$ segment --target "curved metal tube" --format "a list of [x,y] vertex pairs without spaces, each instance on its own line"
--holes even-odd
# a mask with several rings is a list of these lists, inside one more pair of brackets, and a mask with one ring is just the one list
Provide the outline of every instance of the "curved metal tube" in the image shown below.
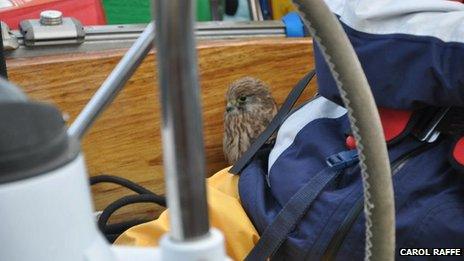
[[154,37],[153,31],[154,29],[154,24],[150,22],[139,37],[125,54],[110,74],[105,80],[68,129],[68,134],[80,140],[98,117],[105,109],[116,97],[152,48]]
[[15,85],[4,78],[0,76],[0,102],[22,101],[27,101],[28,99],[26,95],[22,92],[20,88]]
[[322,0],[294,0],[298,7],[313,38],[319,46],[335,80],[348,113],[352,130],[357,142],[364,189],[364,209],[366,220],[366,247],[365,260],[394,260],[395,242],[395,219],[393,190],[389,160],[382,127],[375,102],[368,83],[356,54],[346,34],[337,19]]

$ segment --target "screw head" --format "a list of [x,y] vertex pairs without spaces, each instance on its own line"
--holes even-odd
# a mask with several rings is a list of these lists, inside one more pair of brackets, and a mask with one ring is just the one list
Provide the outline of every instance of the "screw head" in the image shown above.
[[40,23],[43,25],[57,25],[62,24],[62,12],[55,10],[47,10],[40,13]]

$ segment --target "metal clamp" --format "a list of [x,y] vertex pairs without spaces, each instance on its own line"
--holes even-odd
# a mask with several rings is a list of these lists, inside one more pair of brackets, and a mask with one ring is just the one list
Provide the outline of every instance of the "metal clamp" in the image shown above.
[[85,31],[81,23],[76,19],[68,17],[62,17],[62,12],[51,10],[41,12],[40,19],[34,19],[24,20],[20,22],[20,31],[24,38],[24,44],[27,46],[53,45],[72,44],[79,44],[84,42],[85,35]]
[[7,24],[5,22],[1,21],[0,20],[1,26],[1,32],[3,45],[3,49],[6,50],[14,50],[18,48],[19,47],[19,43],[17,38],[16,37],[11,31]]

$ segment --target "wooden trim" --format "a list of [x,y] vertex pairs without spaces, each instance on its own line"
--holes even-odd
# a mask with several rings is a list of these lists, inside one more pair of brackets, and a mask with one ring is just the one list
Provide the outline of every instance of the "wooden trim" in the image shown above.
[[[268,38],[262,39],[219,41],[199,41],[198,48],[207,168],[207,174],[210,175],[227,166],[222,153],[223,114],[225,102],[225,92],[229,83],[240,77],[249,75],[260,78],[270,85],[277,102],[281,104],[290,90],[304,74],[314,67],[311,38]],[[83,140],[82,146],[90,176],[104,173],[128,178],[158,193],[164,194],[159,104],[155,55],[151,52],[122,92],[92,128]],[[56,104],[69,118],[70,123],[77,115],[122,56],[124,50],[93,53],[62,55],[22,59],[7,60],[10,79],[23,88],[33,99]],[[92,188],[96,209],[101,209],[118,198],[130,193],[124,189],[112,185],[102,184]],[[160,212],[159,208],[137,206],[124,209],[118,212],[114,220],[119,220],[136,217],[134,212],[152,216]],[[306,100],[315,93],[315,80],[300,100]]]

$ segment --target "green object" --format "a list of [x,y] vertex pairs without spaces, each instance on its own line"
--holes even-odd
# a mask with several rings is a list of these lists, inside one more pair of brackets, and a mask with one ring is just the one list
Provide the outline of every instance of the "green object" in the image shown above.
[[[106,16],[107,24],[128,24],[147,23],[152,20],[151,9],[151,0],[102,0]],[[211,21],[212,19],[211,15],[210,2],[209,0],[197,0],[197,21]]]
[[197,9],[197,21],[211,21],[212,19],[210,4],[210,1],[208,0],[198,0],[196,1],[197,5],[196,7]]
[[103,0],[103,4],[105,11],[107,22],[109,24],[126,24],[143,23],[147,23],[152,20],[151,11],[151,0]]

